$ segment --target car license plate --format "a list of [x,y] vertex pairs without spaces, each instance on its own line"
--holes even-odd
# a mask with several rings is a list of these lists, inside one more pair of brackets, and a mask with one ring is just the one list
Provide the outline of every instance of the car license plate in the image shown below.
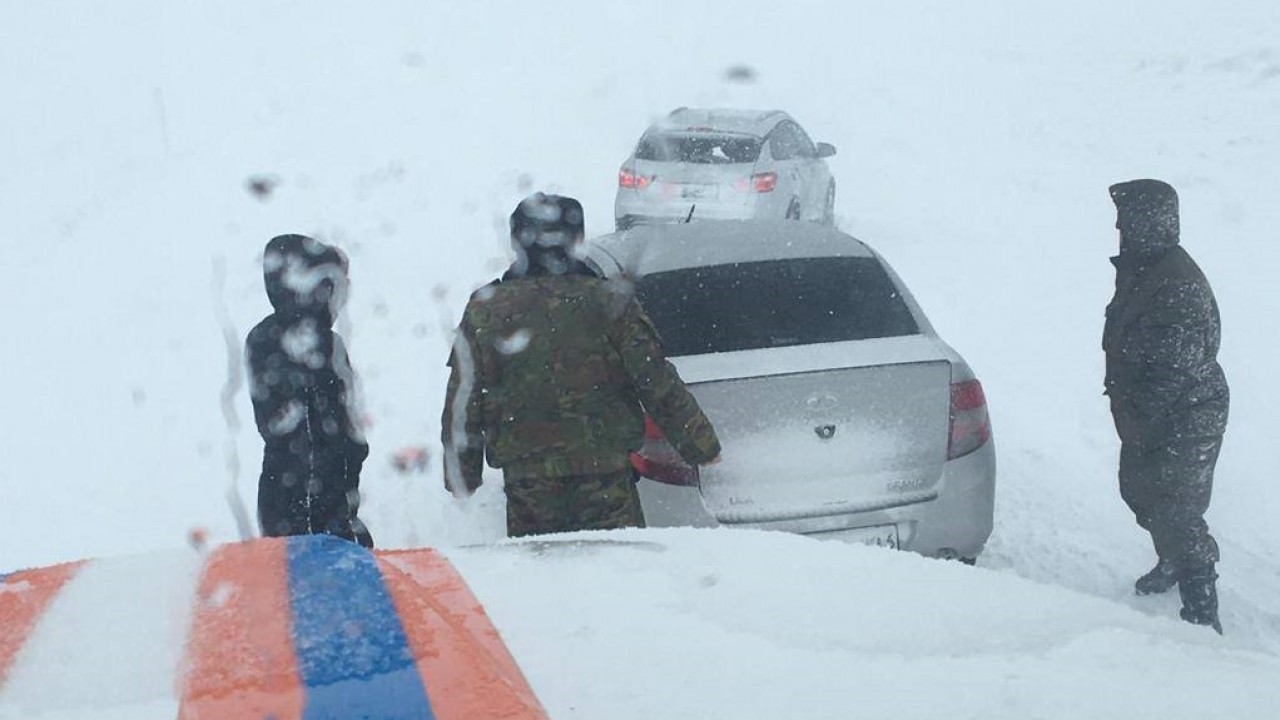
[[825,540],[837,540],[842,542],[863,544],[894,549],[901,548],[897,525],[882,525],[821,533],[811,536]]
[[714,198],[718,196],[718,186],[711,184],[693,184],[682,186],[681,197],[689,199],[699,199]]

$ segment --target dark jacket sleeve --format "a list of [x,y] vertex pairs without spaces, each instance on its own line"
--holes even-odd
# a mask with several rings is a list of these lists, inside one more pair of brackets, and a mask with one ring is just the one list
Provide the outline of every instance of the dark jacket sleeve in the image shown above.
[[474,492],[482,483],[484,450],[482,392],[482,387],[477,370],[478,355],[474,331],[465,318],[456,333],[454,348],[448,361],[450,372],[441,420],[441,437],[444,454],[445,487],[456,494],[463,489],[468,493]]
[[636,299],[631,295],[615,311],[616,315],[612,323],[611,341],[619,354],[626,372],[641,403],[668,440],[688,463],[695,465],[708,462],[719,455],[721,447],[713,426],[664,354],[656,330]]
[[272,337],[271,326],[261,325],[252,331],[246,339],[245,358],[249,376],[249,387],[256,426],[263,440],[269,443],[286,435],[288,430],[305,416],[305,404],[291,396],[287,389],[293,384],[297,371],[283,354],[278,340]]
[[323,369],[318,387],[317,402],[321,410],[320,415],[323,430],[328,432],[336,428],[336,432],[332,433],[343,447],[346,460],[357,476],[370,450],[359,424],[354,405],[354,374],[346,348],[340,336],[330,333],[332,347],[329,355],[330,361]]

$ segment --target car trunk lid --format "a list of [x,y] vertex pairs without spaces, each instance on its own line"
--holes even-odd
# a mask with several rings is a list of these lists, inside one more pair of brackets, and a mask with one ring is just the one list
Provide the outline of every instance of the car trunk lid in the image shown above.
[[831,368],[784,375],[707,380],[690,387],[715,427],[723,448],[721,463],[702,468],[700,486],[708,510],[722,523],[765,523],[800,520],[799,531],[832,530],[821,518],[877,510],[925,501],[934,498],[947,452],[950,391],[950,365],[945,359]]

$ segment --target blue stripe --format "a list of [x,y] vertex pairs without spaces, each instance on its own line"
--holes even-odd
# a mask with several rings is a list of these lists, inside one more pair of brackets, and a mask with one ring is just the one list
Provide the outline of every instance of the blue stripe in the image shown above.
[[372,553],[353,543],[322,535],[289,537],[287,546],[290,598],[295,649],[306,697],[302,720],[344,720],[358,718],[385,718],[389,720],[435,720],[404,630]]
[[3,585],[7,580],[13,573],[0,573],[0,585]]

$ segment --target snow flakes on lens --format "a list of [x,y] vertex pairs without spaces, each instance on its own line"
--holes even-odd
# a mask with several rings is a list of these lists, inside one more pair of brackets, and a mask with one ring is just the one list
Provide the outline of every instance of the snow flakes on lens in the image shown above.
[[[332,310],[335,314],[344,304],[348,282],[345,272],[341,265],[330,263],[311,265],[306,258],[292,254],[284,255],[270,251],[263,258],[264,268],[269,275],[278,275],[281,284],[303,302],[317,293],[329,293],[315,297],[311,300],[330,304]],[[324,245],[309,238],[303,246],[309,254],[318,255],[327,250]],[[321,287],[326,280],[329,287]]]
[[521,328],[507,337],[497,339],[494,344],[495,348],[501,353],[505,355],[511,355],[524,351],[528,346],[532,338],[532,334],[527,328]]
[[281,338],[281,347],[292,362],[303,364],[312,369],[319,369],[323,367],[325,358],[321,349],[321,340],[316,321],[310,318],[303,318],[289,328]]
[[277,415],[268,422],[268,430],[274,435],[282,436],[293,432],[306,416],[305,406],[297,400],[292,400],[283,406]]

